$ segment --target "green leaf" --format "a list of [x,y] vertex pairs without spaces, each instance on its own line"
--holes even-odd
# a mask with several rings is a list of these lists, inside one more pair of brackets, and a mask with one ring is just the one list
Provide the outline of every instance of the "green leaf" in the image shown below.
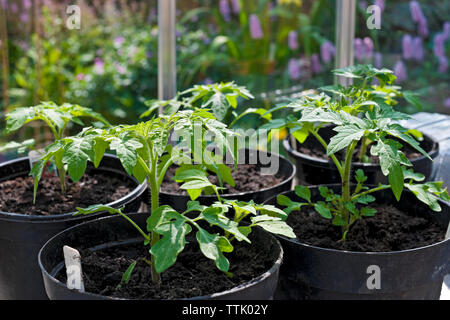
[[137,162],[137,155],[138,157],[137,149],[144,147],[141,143],[128,135],[125,135],[122,139],[118,138],[115,138],[111,141],[110,146],[111,149],[116,151],[117,155],[126,171],[131,176],[133,169]]
[[404,185],[404,179],[402,167],[397,163],[395,163],[390,166],[388,178],[391,188],[398,202],[400,200]]
[[21,128],[27,121],[28,120],[33,119],[35,115],[35,113],[34,109],[30,108],[17,108],[7,114],[6,121],[7,119],[6,126],[6,133],[10,133],[15,131]]
[[239,242],[243,240],[250,243],[250,240],[243,234],[242,234],[238,228],[238,223],[229,219],[225,216],[221,214],[222,212],[221,208],[213,207],[209,207],[204,210],[201,215],[206,221],[212,225],[218,226],[224,230],[234,235]]
[[363,216],[370,217],[374,216],[377,212],[377,210],[369,207],[364,207],[362,208],[361,209],[361,215]]
[[211,234],[205,230],[200,227],[197,233],[196,232],[196,237],[200,247],[200,249],[205,256],[211,260],[215,261],[216,267],[220,270],[226,272],[229,270],[229,262],[222,252],[232,252],[234,248],[233,247],[226,237],[215,234]]
[[405,184],[406,187],[415,194],[418,199],[429,206],[433,211],[439,212],[442,210],[440,204],[439,206],[438,198],[433,195],[434,194],[429,193],[429,188],[430,187],[425,184]]
[[359,170],[356,170],[355,178],[358,183],[364,183],[368,178],[369,177],[365,176],[364,171],[361,169],[357,169]]
[[186,222],[185,220],[180,218],[173,221],[163,223],[155,227],[156,232],[162,235],[162,238],[160,239],[151,247],[150,252],[154,259],[154,265],[157,272],[161,273],[171,267],[176,261],[178,254],[183,251],[186,243],[185,237],[193,229]]
[[71,178],[75,182],[79,181],[84,174],[87,165],[87,161],[90,157],[92,150],[92,142],[82,138],[73,137],[69,143],[64,147],[65,151],[62,160],[68,167],[68,173]]
[[311,192],[309,188],[305,186],[296,185],[294,189],[296,195],[305,200],[308,202],[311,202]]
[[330,139],[330,143],[328,144],[327,153],[327,157],[347,147],[354,141],[358,141],[362,138],[365,133],[365,129],[362,129],[355,125],[348,125],[336,127],[333,129],[339,133]]
[[291,238],[297,238],[291,227],[287,223],[279,219],[281,218],[264,215],[258,216],[251,217],[252,225],[254,226],[258,226],[271,233],[285,236]]
[[398,149],[401,148],[401,144],[391,139],[378,139],[376,144],[372,146],[371,150],[371,154],[379,157],[381,169],[384,175],[387,176],[391,169],[391,167],[402,162]]
[[314,206],[315,209],[323,218],[330,219],[332,218],[332,214],[330,210],[324,202],[320,201],[321,202],[317,202]]
[[127,269],[122,276],[122,278],[121,283],[128,284],[130,280],[131,276],[132,273],[137,263],[137,261],[132,262],[130,265]]
[[357,198],[356,201],[358,203],[364,204],[368,204],[375,201],[377,199],[371,195],[366,194],[368,195],[363,195]]
[[205,188],[213,186],[213,184],[208,181],[202,180],[191,180],[181,185],[180,188],[185,190],[200,189],[200,190]]

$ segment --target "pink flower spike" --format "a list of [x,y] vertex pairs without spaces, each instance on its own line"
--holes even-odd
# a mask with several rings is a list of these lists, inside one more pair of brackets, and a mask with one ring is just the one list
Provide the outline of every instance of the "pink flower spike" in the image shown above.
[[220,0],[219,5],[219,10],[222,16],[225,21],[230,21],[231,19],[230,12],[230,8],[228,0]]
[[406,66],[402,60],[400,60],[395,64],[394,69],[394,74],[395,74],[397,78],[397,82],[400,83],[406,80],[407,80],[407,73]]
[[438,72],[443,73],[441,74],[446,74],[448,71],[448,60],[445,56],[441,56],[437,59],[439,59],[439,63]]
[[262,28],[258,16],[255,14],[251,14],[249,19],[250,21],[250,33],[252,38],[255,39],[262,39],[264,35],[263,34]]
[[298,80],[301,76],[300,66],[297,60],[293,58],[289,59],[288,68],[289,75],[291,80]]
[[291,50],[295,50],[298,49],[299,45],[298,44],[298,35],[296,31],[291,31],[288,36],[288,43],[289,47]]
[[322,67],[320,62],[319,55],[317,54],[313,54],[311,57],[311,64],[312,72],[314,73],[318,73],[322,72]]
[[407,60],[411,59],[413,56],[413,41],[412,37],[408,34],[407,34],[403,36],[402,41],[402,54],[404,59]]

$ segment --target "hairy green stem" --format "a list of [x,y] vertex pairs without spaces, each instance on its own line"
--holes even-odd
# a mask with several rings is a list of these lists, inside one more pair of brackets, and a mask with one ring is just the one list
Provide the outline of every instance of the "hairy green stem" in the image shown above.
[[[150,151],[151,167],[149,179],[149,183],[151,194],[151,213],[155,212],[159,207],[159,193],[157,177],[157,157],[154,157],[151,148]],[[160,274],[156,270],[155,264],[152,262],[152,281],[157,285],[159,285],[161,281]],[[152,230],[151,235],[151,248],[159,241],[160,235]],[[154,262],[154,259],[151,260]]]
[[[342,166],[340,162],[333,153],[331,156],[330,156],[334,163],[342,179],[343,175],[343,171]],[[328,148],[328,146],[324,139],[315,131],[314,130],[310,130],[310,132],[322,145],[325,149],[326,151]]]
[[353,195],[350,200],[353,201],[365,195],[379,191],[391,188],[389,185],[381,185],[381,186],[365,191],[358,194]]
[[[353,141],[347,149],[346,156],[342,178],[342,199],[345,207],[345,203],[349,203],[351,201],[350,184],[351,166],[353,154],[358,141]],[[347,223],[343,227],[345,235],[350,225],[349,222],[349,210],[344,207],[342,212],[344,221]]]

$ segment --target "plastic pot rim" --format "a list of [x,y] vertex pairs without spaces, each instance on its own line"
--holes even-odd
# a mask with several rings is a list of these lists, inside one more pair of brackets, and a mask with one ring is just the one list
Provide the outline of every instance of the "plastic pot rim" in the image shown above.
[[[29,215],[17,213],[6,212],[0,211],[0,220],[13,220],[18,222],[37,223],[50,223],[56,221],[70,220],[74,220],[83,219],[84,215],[76,216],[73,215],[77,212],[72,212],[54,215],[39,216],[37,215]],[[111,202],[105,205],[116,207],[123,205],[129,202],[129,200],[135,199],[143,194],[147,187],[146,180],[141,184],[133,177],[124,172],[123,174],[136,183],[137,185],[132,191],[125,196],[115,201]],[[24,161],[28,161],[28,157],[22,157],[20,158],[14,159],[6,162],[0,163],[0,166],[5,166],[12,165],[17,162]],[[105,157],[118,158],[114,155],[110,154],[105,154]]]
[[[397,251],[391,251],[369,252],[363,252],[344,250],[340,250],[328,248],[319,247],[314,245],[307,244],[299,241],[297,238],[293,239],[280,235],[276,235],[276,237],[280,237],[285,241],[287,241],[293,244],[302,246],[316,250],[330,253],[343,254],[347,254],[359,256],[365,255],[386,255],[405,254],[422,250],[441,245],[445,243],[450,243],[450,238],[425,246],[421,247],[403,250]],[[450,204],[440,199],[438,199],[440,206],[450,206]],[[332,187],[333,186],[341,186],[337,184],[323,184],[322,186]],[[292,190],[279,194],[287,196],[290,193],[295,193]],[[267,200],[265,203],[269,202],[274,199],[276,199],[278,195]],[[317,188],[320,186],[308,186],[309,189],[313,188]],[[432,212],[435,214],[439,214],[442,212]],[[407,190],[403,190],[406,192],[412,192]]]
[[[269,270],[249,281],[227,290],[207,295],[178,299],[176,300],[204,300],[214,298],[219,298],[226,295],[244,290],[252,286],[265,280],[279,270],[283,260],[284,252],[279,240],[273,235],[261,229],[260,231],[264,233],[269,237],[272,237],[280,251],[277,258]],[[87,224],[102,221],[100,220],[110,219],[119,216],[113,215],[115,216],[109,216],[97,218],[93,220],[83,222],[62,231],[52,237],[47,241],[45,243],[39,251],[38,256],[38,264],[42,272],[53,282],[58,286],[67,290],[77,292],[79,291],[67,289],[67,285],[58,280],[42,265],[41,256],[46,247],[56,238],[75,229],[83,226]],[[102,299],[107,298],[113,300],[130,300],[130,299],[107,296],[88,292],[81,293],[88,296]],[[131,213],[126,215],[129,216],[138,215],[143,213]],[[152,300],[159,301],[158,299],[150,299]]]

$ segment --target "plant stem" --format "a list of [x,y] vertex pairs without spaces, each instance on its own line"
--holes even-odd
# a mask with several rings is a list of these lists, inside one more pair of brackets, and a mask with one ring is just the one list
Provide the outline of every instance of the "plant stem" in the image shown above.
[[347,149],[344,169],[342,177],[342,198],[344,206],[343,209],[342,216],[346,224],[343,228],[344,234],[348,231],[349,226],[349,211],[345,208],[345,204],[351,202],[350,185],[350,180],[351,166],[353,153],[357,144],[357,141],[353,141]]
[[[149,179],[149,183],[151,192],[151,211],[154,212],[159,208],[159,192],[157,178],[157,157],[153,157],[153,153],[150,148],[151,167]],[[152,259],[152,282],[159,286],[161,281],[160,276],[155,267],[154,259]],[[151,248],[159,241],[160,237],[158,233],[151,231]]]
[[[330,156],[334,163],[342,179],[343,175],[343,171],[342,166],[339,160],[338,160],[334,154],[333,154]],[[326,151],[328,148],[328,146],[324,139],[315,131],[314,130],[310,130],[310,132],[322,145],[325,149]]]
[[362,196],[379,191],[387,189],[391,188],[390,187],[389,185],[381,185],[381,186],[368,190],[358,194],[352,196],[350,200],[353,201],[361,197]]
[[366,154],[368,143],[368,138],[365,136],[363,136],[361,142],[361,149],[358,158],[359,162],[363,162],[363,158]]
[[57,168],[58,173],[61,187],[61,191],[63,195],[64,194],[66,193],[66,187],[65,178],[66,174],[64,169],[63,167],[61,168]]

